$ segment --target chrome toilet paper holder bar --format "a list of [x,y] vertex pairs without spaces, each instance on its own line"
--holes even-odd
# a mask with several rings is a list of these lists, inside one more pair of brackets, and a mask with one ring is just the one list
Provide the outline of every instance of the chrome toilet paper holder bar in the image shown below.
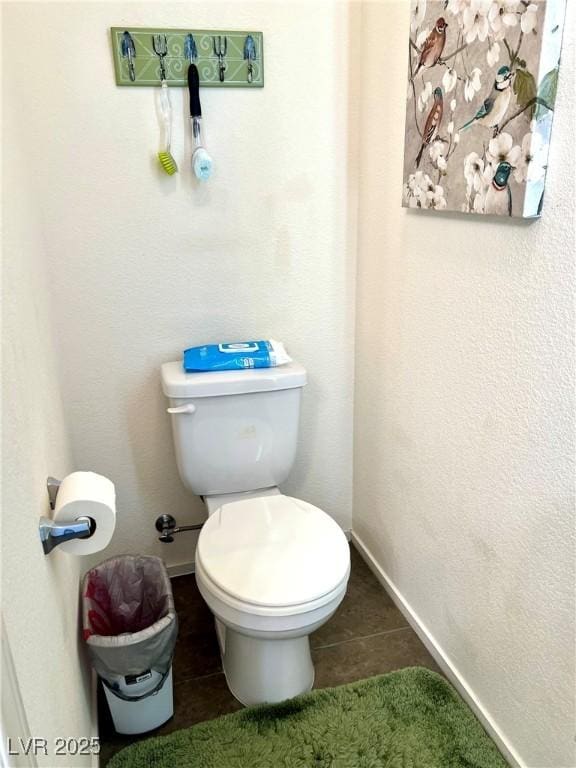
[[[47,517],[41,516],[39,522],[39,534],[45,556],[60,544],[75,539],[86,539],[91,537],[96,529],[96,523],[91,517],[83,516],[69,522],[55,522]],[[61,481],[52,477],[47,477],[47,485],[50,507],[54,511]]]

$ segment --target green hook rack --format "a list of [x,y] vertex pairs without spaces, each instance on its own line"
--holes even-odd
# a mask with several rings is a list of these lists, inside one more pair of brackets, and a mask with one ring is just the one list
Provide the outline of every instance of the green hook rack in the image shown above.
[[[116,84],[120,86],[160,86],[160,58],[155,54],[152,41],[154,35],[165,35],[167,42],[167,54],[164,60],[167,81],[170,86],[187,86],[187,72],[190,61],[186,56],[186,37],[192,33],[196,47],[197,57],[194,61],[198,68],[201,86],[258,88],[264,86],[264,64],[263,33],[253,31],[205,30],[162,28],[111,27],[111,35]],[[223,81],[220,80],[220,60],[215,50],[224,50],[218,44],[226,40],[226,52],[223,58],[225,68]],[[246,38],[251,35],[255,50],[255,58],[246,59],[244,50]],[[132,44],[126,45],[126,32]]]

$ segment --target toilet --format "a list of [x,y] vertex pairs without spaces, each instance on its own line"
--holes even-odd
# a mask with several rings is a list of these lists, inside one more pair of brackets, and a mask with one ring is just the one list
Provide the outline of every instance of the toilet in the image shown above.
[[197,586],[215,617],[226,681],[233,695],[244,705],[281,702],[312,689],[314,673],[308,636],[331,617],[345,595],[350,571],[349,545],[342,530],[328,514],[308,502],[282,494],[280,487],[290,473],[296,454],[301,394],[306,382],[306,369],[294,362],[275,368],[197,373],[185,373],[180,361],[162,365],[162,386],[169,403],[178,470],[184,485],[204,500],[209,514],[198,539],[195,561]]

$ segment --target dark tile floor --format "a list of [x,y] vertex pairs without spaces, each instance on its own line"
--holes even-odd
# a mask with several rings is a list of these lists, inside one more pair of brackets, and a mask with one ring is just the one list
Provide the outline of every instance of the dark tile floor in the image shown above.
[[[316,672],[315,688],[335,686],[408,666],[423,666],[440,671],[414,632],[353,547],[351,547],[352,571],[346,596],[333,618],[311,636],[312,654]],[[173,587],[180,627],[173,668],[175,712],[174,717],[158,730],[143,736],[160,735],[242,708],[228,690],[222,668],[212,615],[198,592],[194,575],[174,578]],[[101,744],[101,766],[105,766],[115,752],[141,737],[121,736],[115,733],[104,697],[99,691],[99,713]]]

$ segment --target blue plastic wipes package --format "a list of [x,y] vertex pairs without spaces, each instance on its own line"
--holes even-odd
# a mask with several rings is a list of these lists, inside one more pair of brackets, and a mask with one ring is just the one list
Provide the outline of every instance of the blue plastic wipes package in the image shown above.
[[186,372],[217,371],[273,367],[289,363],[291,359],[286,352],[282,343],[274,340],[260,340],[193,347],[185,350],[183,354],[183,367]]

